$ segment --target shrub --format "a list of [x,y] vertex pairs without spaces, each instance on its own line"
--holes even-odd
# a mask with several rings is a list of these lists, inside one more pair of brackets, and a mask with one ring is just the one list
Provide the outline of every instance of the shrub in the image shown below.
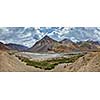
[[74,60],[76,60],[80,57],[84,55],[81,54],[79,54],[72,57],[68,58],[61,57],[63,58],[58,58],[49,60],[41,61],[33,61],[27,58],[23,57],[19,57],[17,56],[21,61],[26,62],[26,65],[33,66],[37,68],[48,70],[54,69],[56,65],[63,63],[72,63],[76,61]]

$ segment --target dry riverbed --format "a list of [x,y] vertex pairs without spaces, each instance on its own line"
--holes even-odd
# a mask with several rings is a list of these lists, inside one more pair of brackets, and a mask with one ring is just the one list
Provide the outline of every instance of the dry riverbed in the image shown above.
[[46,54],[42,53],[41,54],[39,53],[34,53],[22,52],[18,52],[20,53],[15,53],[15,56],[19,58],[20,61],[21,59],[21,61],[26,63],[26,65],[36,67],[34,68],[38,68],[46,70],[50,70],[55,69],[56,66],[60,64],[64,64],[64,63],[68,65],[70,63],[71,63],[75,62],[78,58],[83,56],[84,55],[79,53],[77,54],[70,54],[58,53],[60,54],[54,53],[53,54],[47,53],[49,54],[45,53]]

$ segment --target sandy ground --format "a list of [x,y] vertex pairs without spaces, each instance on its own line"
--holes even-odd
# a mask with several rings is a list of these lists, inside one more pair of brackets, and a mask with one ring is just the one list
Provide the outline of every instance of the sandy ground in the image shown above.
[[43,70],[30,66],[26,66],[26,64],[20,61],[18,58],[8,54],[7,52],[1,51],[0,52],[0,71],[3,72],[32,72],[43,71]]
[[43,69],[36,68],[32,66],[28,66],[23,62],[22,62],[16,57],[12,55],[10,55],[6,52],[2,51],[0,51],[0,71],[3,72],[62,72],[66,71],[65,68],[66,70],[66,66],[70,65],[68,64],[60,64],[53,69],[51,70],[41,70]]
[[81,57],[73,63],[71,64],[59,64],[58,67],[57,65],[53,71],[57,71],[61,72],[59,71],[63,72],[61,71],[66,72],[100,72],[100,52],[91,52],[85,55],[86,56]]
[[32,66],[28,66],[23,62],[22,62],[16,57],[12,55],[10,55],[5,51],[0,51],[0,71],[3,72],[100,72],[100,52],[91,52],[82,57],[81,57],[73,63],[66,64],[65,62],[65,64],[61,64],[57,65],[54,69],[50,70],[44,70],[37,68],[36,68]]

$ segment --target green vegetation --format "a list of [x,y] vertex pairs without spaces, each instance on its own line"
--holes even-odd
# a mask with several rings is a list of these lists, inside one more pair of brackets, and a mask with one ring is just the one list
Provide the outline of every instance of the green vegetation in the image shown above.
[[88,42],[83,42],[85,43],[82,43],[80,47],[90,47],[92,45]]
[[26,63],[26,65],[33,66],[37,68],[48,70],[54,69],[55,66],[62,63],[72,63],[76,61],[74,60],[76,60],[80,57],[84,55],[81,54],[79,54],[72,57],[68,58],[61,57],[63,58],[58,58],[50,60],[40,61],[34,61],[24,57],[21,57],[17,56],[20,60]]

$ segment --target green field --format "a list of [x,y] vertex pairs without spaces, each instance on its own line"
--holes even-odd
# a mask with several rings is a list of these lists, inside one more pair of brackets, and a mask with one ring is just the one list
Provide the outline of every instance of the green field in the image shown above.
[[21,57],[17,56],[21,61],[26,63],[26,65],[33,66],[37,68],[48,70],[54,69],[56,65],[64,63],[71,63],[75,62],[75,60],[79,59],[77,58],[84,56],[81,54],[77,54],[79,55],[74,55],[73,57],[67,58],[61,57],[63,58],[58,58],[50,60],[40,61],[34,61],[24,57]]

